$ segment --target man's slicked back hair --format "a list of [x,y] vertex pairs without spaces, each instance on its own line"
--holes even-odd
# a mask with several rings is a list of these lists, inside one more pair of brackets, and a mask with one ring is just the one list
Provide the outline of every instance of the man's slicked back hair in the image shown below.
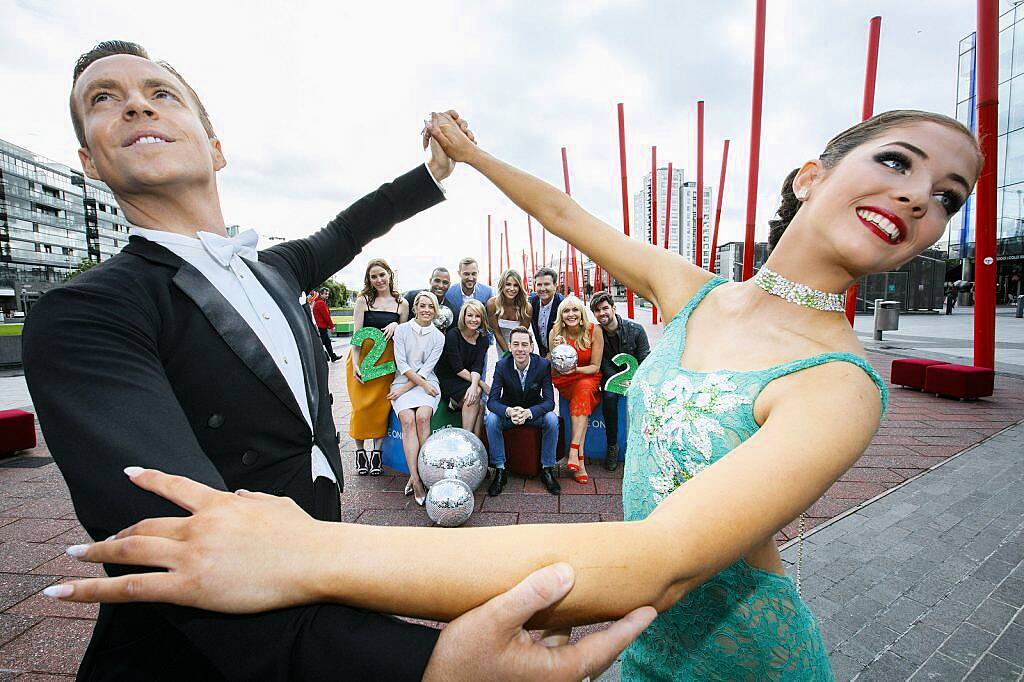
[[[72,91],[82,73],[93,63],[103,58],[116,55],[128,55],[138,57],[152,61],[166,70],[180,81],[198,109],[200,119],[207,134],[211,138],[216,137],[207,111],[196,93],[183,77],[167,62],[152,60],[144,47],[133,42],[117,40],[101,41],[90,50],[79,57],[73,69]],[[70,112],[77,139],[82,147],[87,147],[86,143],[83,124],[76,109],[73,93],[70,99]]]

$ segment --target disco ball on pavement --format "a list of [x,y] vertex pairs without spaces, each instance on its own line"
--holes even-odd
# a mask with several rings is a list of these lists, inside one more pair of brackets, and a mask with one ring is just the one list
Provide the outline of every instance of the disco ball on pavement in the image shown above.
[[473,492],[469,485],[463,481],[456,478],[446,478],[432,485],[428,491],[425,503],[425,507],[428,517],[436,524],[443,527],[456,527],[461,525],[469,519],[474,509],[474,499]]
[[443,305],[439,307],[439,312],[433,321],[433,323],[439,330],[444,331],[450,327],[454,319],[454,315],[451,309]]
[[424,485],[430,488],[441,480],[454,478],[462,481],[468,485],[471,491],[476,489],[484,479],[488,465],[488,457],[482,441],[471,432],[460,428],[444,428],[432,434],[422,446],[418,457],[418,470]]
[[576,350],[573,346],[566,344],[561,344],[552,349],[550,353],[551,363],[555,370],[561,374],[566,374],[576,370],[578,359],[578,354]]

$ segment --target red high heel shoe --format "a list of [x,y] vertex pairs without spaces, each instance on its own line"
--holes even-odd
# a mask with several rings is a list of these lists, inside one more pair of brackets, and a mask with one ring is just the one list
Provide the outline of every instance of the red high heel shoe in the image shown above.
[[579,484],[585,484],[589,483],[589,475],[584,473],[585,474],[573,474],[573,480]]
[[[566,467],[571,472],[576,472],[580,470],[580,465],[569,462],[567,462]],[[579,444],[575,443],[571,443],[569,451],[570,455],[574,449],[579,451]],[[579,457],[579,452],[577,452],[577,456]]]

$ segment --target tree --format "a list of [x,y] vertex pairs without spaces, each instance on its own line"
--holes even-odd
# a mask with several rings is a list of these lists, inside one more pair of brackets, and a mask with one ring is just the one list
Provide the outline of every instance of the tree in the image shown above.
[[347,304],[349,297],[349,292],[346,286],[342,283],[332,280],[327,280],[320,285],[319,289],[327,288],[329,292],[327,303],[329,307],[339,307]]
[[99,265],[99,261],[95,261],[88,257],[86,257],[81,259],[77,267],[65,275],[65,281],[69,280],[87,270]]

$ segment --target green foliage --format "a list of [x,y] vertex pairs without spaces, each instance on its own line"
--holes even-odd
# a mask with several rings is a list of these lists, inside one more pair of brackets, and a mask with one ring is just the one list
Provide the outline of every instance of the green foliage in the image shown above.
[[327,288],[330,292],[327,302],[329,307],[340,307],[346,305],[349,299],[349,292],[346,286],[342,283],[337,282],[333,280],[327,280],[320,285],[317,289]]
[[77,267],[69,272],[65,277],[65,280],[69,280],[87,270],[99,265],[99,261],[95,261],[88,257],[81,259]]

